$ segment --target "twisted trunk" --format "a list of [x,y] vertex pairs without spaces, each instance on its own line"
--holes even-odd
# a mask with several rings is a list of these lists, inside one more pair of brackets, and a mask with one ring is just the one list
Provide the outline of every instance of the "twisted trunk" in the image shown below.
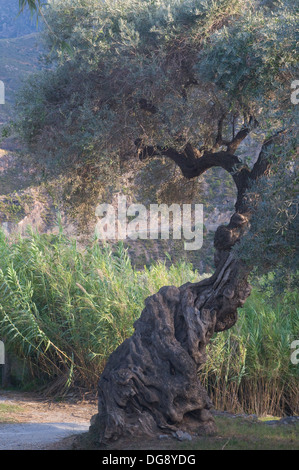
[[146,299],[145,306],[140,318],[134,323],[135,331],[111,356],[99,381],[98,392],[99,405],[97,414],[93,419],[90,431],[96,441],[106,444],[123,436],[152,435],[163,432],[173,432],[179,429],[214,432],[214,421],[210,412],[212,404],[198,377],[198,370],[206,360],[206,347],[213,334],[232,327],[237,319],[237,308],[242,306],[250,292],[250,287],[247,282],[248,270],[227,251],[218,251],[218,266],[215,275],[196,284],[188,283],[178,288],[171,286],[161,288],[158,293]]
[[[227,226],[221,226],[217,229],[214,242],[216,250],[215,259],[216,271],[211,277],[198,283],[187,283],[179,288],[171,286],[161,288],[158,293],[146,299],[144,311],[134,325],[135,331],[110,357],[98,384],[98,414],[93,417],[89,433],[96,442],[106,444],[123,436],[153,435],[163,432],[173,432],[179,429],[194,429],[198,432],[210,432],[214,430],[214,421],[210,411],[212,404],[198,377],[199,368],[206,362],[206,347],[214,333],[223,331],[232,327],[237,322],[237,309],[243,305],[251,290],[247,280],[249,269],[233,256],[230,249],[240,238],[248,225],[250,214],[246,204],[245,192],[251,179],[265,173],[267,166],[262,152],[252,172],[240,165],[237,172],[236,167],[239,162],[237,157],[228,153],[207,154],[199,158],[190,148],[186,148],[185,154],[180,154],[171,149],[158,149],[166,156],[176,161],[185,176],[190,178],[198,175],[212,166],[221,166],[232,174],[238,190],[236,210]],[[153,147],[141,150],[141,157],[157,155]]]

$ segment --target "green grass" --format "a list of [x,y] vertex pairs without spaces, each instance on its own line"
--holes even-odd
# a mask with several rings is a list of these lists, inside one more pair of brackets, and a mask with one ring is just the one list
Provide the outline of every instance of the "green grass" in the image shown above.
[[14,414],[16,414],[24,410],[23,409],[22,407],[18,405],[14,405],[10,404],[0,403],[0,424],[13,423],[18,421],[14,418]]
[[216,417],[217,433],[215,436],[200,437],[199,439],[177,445],[177,449],[192,450],[299,450],[299,424],[293,425],[269,425],[262,423],[251,422],[240,418],[236,418]]
[[[131,450],[162,450],[166,453],[170,451],[178,453],[185,451],[192,454],[192,451],[213,450],[299,450],[299,424],[279,425],[270,425],[241,417],[215,416],[216,432],[211,435],[192,436],[192,441],[187,441],[179,442],[175,439],[170,438],[161,440],[155,439],[145,440],[141,441],[137,438],[131,440],[127,447],[111,444],[108,450],[123,448]],[[88,434],[82,434],[77,441],[76,448],[92,450],[97,449],[90,441]]]

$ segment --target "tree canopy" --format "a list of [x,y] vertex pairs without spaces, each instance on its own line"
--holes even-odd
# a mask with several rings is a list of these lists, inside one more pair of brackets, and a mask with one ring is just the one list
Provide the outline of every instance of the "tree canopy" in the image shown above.
[[[61,139],[76,135],[78,153],[86,154],[94,148],[109,155],[131,153],[135,139],[141,137],[146,145],[166,145],[181,149],[188,143],[200,148],[211,149],[223,145],[244,128],[244,136],[259,122],[261,126],[270,114],[280,113],[282,102],[289,104],[290,82],[295,79],[296,17],[290,2],[279,3],[270,9],[259,2],[218,0],[213,2],[193,0],[183,1],[154,0],[86,1],[61,1],[50,2],[44,12],[50,29],[45,28],[45,44],[50,54],[46,57],[53,67],[42,75],[34,78],[28,86],[33,102],[25,102],[24,113],[30,113],[31,118],[25,130],[27,135],[32,137],[46,128],[65,129],[65,135]],[[271,122],[272,129],[282,123]]]
[[[262,184],[257,190],[261,201],[268,207],[272,200],[278,201],[270,207],[276,215],[284,213],[280,200],[286,205],[292,199],[292,212],[298,205],[296,192],[284,197],[284,183],[293,188],[298,174],[294,160],[294,131],[298,109],[290,100],[292,82],[297,78],[296,43],[297,15],[292,1],[202,0],[116,0],[112,1],[90,0],[55,0],[48,3],[42,10],[48,26],[44,28],[45,66],[43,72],[32,76],[21,92],[18,102],[20,132],[39,155],[45,152],[55,161],[70,166],[71,162],[83,161],[91,156],[115,174],[121,162],[134,162],[137,153],[141,161],[147,158],[169,158],[176,163],[187,178],[194,178],[210,167],[221,166],[231,173],[237,186],[242,184],[242,178],[249,172],[250,162],[238,155],[239,145],[250,135],[259,140],[287,131],[289,150],[279,157],[280,164],[271,172],[274,184]],[[28,3],[32,10],[41,8],[40,2],[21,0],[20,7]],[[274,233],[286,234],[285,230],[273,227]],[[268,217],[261,217],[267,233]],[[262,240],[254,234],[251,240]],[[286,176],[285,168],[289,165],[290,170]]]

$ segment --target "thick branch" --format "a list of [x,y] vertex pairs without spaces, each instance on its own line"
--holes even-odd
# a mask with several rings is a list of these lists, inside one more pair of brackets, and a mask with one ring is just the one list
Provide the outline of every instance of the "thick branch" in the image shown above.
[[179,152],[172,148],[168,148],[148,146],[142,146],[139,139],[135,141],[135,145],[138,146],[138,155],[140,160],[144,160],[151,157],[158,156],[164,156],[175,162],[181,170],[183,175],[184,176],[189,179],[199,176],[212,167],[221,167],[231,174],[235,174],[236,170],[242,163],[238,157],[228,152],[221,151],[213,153],[209,152],[204,153],[204,155],[199,157],[199,153],[189,144],[187,144],[183,152]]
[[185,177],[189,179],[202,175],[204,172],[213,167],[220,167],[230,173],[233,178],[237,188],[238,193],[236,209],[238,209],[248,185],[248,181],[250,172],[247,166],[243,164],[238,157],[228,152],[222,151],[213,153],[207,152],[202,156],[198,156],[201,154],[188,143],[182,153],[172,148],[167,148],[148,146],[142,146],[142,142],[139,138],[135,143],[138,148],[138,154],[141,161],[151,157],[160,156],[164,156],[170,159],[176,163]]

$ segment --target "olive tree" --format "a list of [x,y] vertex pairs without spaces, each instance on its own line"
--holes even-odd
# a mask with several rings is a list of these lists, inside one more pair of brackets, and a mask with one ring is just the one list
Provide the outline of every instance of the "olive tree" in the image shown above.
[[[213,167],[220,167],[229,173],[235,184],[237,193],[235,211],[227,225],[218,227],[215,236],[215,273],[199,283],[188,283],[180,287],[166,286],[145,301],[145,308],[136,322],[134,334],[116,349],[109,359],[99,381],[98,392],[98,414],[93,418],[90,433],[97,442],[106,443],[126,435],[153,434],[160,431],[169,432],[194,426],[207,432],[214,429],[210,398],[198,379],[198,372],[206,360],[206,347],[212,336],[230,328],[236,323],[239,308],[243,306],[251,290],[248,277],[256,259],[269,249],[269,240],[258,236],[263,220],[260,202],[270,204],[276,193],[264,191],[267,179],[276,176],[279,180],[283,167],[293,185],[296,177],[294,131],[295,106],[290,101],[291,83],[296,79],[295,44],[296,17],[291,2],[269,2],[238,0],[117,0],[111,1],[87,0],[50,2],[43,11],[49,28],[45,28],[44,39],[51,67],[46,71],[32,78],[25,88],[19,102],[21,132],[36,151],[46,146],[48,152],[63,152],[64,158],[83,159],[90,154],[97,155],[104,169],[120,161],[143,161],[162,158],[174,162],[186,179],[197,178]],[[239,147],[247,142],[250,134],[263,141],[255,162],[240,157]],[[287,232],[296,217],[295,210],[291,218],[283,218]],[[291,193],[292,209],[297,206],[296,195]],[[288,253],[281,249],[280,260]],[[284,191],[281,183],[276,195]],[[275,255],[270,264],[275,266]]]

